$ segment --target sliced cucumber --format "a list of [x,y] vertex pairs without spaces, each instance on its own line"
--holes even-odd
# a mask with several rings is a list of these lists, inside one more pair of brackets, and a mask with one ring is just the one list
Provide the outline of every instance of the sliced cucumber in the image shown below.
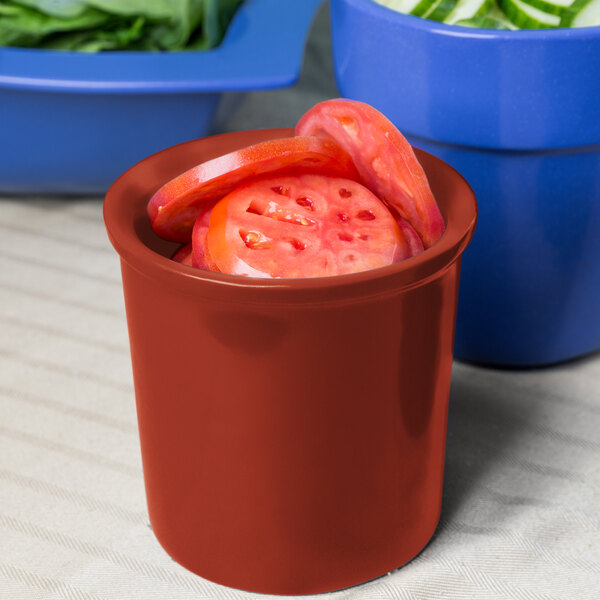
[[458,1],[454,9],[446,18],[444,22],[448,24],[456,24],[458,21],[463,20],[470,19],[477,16],[482,16],[486,14],[493,3],[493,0],[458,0]]
[[573,19],[572,26],[575,27],[583,27],[596,26],[600,25],[600,2],[597,0],[593,0]]
[[518,29],[508,18],[502,10],[494,3],[490,9],[485,16],[492,18],[497,21],[501,22],[507,29],[514,30]]
[[467,19],[463,19],[456,22],[455,25],[458,25],[476,28],[497,29],[509,29],[505,22],[491,17],[485,16],[477,16]]
[[426,13],[432,9],[432,5],[435,4],[435,0],[420,0],[418,3],[410,12],[411,15],[416,16],[424,17]]
[[583,27],[600,26],[600,0],[576,0],[571,6],[565,10],[561,19],[560,27]]
[[[373,0],[374,2],[398,12],[449,24],[471,27],[497,29],[537,29],[563,27],[589,27],[600,26],[600,0]],[[85,0],[43,0],[47,2],[63,2],[76,4]],[[33,0],[13,0],[17,2],[28,3]],[[4,11],[4,7],[0,6],[0,14]]]
[[[413,9],[422,1],[420,0],[373,0],[377,3],[393,10],[406,14],[410,14]],[[427,0],[428,5],[432,4],[434,0]]]
[[523,3],[549,14],[560,16],[564,13],[565,10],[573,4],[574,0],[522,0]]
[[459,0],[438,0],[427,13],[423,16],[428,19],[443,22],[454,9],[458,1]]
[[519,28],[528,29],[554,28],[559,26],[560,22],[560,16],[549,14],[534,7],[530,6],[519,0],[499,0],[499,5],[510,21]]

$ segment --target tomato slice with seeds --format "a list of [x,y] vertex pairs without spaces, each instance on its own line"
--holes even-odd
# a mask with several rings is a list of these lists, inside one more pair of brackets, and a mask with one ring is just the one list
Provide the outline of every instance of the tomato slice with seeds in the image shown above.
[[183,245],[172,255],[171,260],[190,266],[194,266],[192,259],[192,243],[187,244]]
[[208,245],[208,236],[206,236],[204,243],[204,254],[205,260],[208,266],[208,269],[212,271],[219,272],[220,270],[218,266],[212,257],[209,250]]
[[209,270],[213,270],[210,265],[206,253],[206,237],[209,227],[209,221],[214,203],[212,203],[199,214],[194,225],[192,236],[192,244],[193,249],[192,254],[192,262],[195,267]]
[[316,135],[332,139],[352,157],[361,177],[360,181],[387,204],[397,210],[400,215],[411,224],[421,237],[425,249],[439,240],[445,229],[442,217],[428,183],[426,175],[409,143],[387,118],[370,105],[353,100],[337,99],[321,102],[305,113],[296,126],[296,134],[300,136]]
[[359,183],[347,179],[310,174],[291,177],[281,176],[258,179],[237,188],[216,204],[212,211],[206,241],[209,254],[220,271],[233,274],[261,277],[285,278],[298,277],[318,277],[351,273],[385,266],[413,255],[411,243],[385,205],[371,192]]
[[205,202],[216,201],[250,178],[273,173],[297,174],[307,171],[358,179],[358,173],[349,155],[330,140],[323,138],[301,136],[267,141],[212,159],[185,172],[162,186],[149,201],[147,209],[152,226],[156,234],[165,239],[183,242],[190,242],[195,221]]
[[401,233],[408,247],[408,256],[414,256],[424,251],[424,245],[419,235],[408,221],[399,216],[396,216],[396,221],[401,231]]

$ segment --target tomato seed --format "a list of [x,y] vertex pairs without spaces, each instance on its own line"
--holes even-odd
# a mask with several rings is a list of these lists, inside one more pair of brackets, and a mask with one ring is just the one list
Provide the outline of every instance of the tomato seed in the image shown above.
[[296,250],[302,250],[306,249],[307,245],[303,242],[299,240],[291,238],[287,240]]
[[267,249],[271,246],[269,238],[268,238],[259,232],[239,230],[240,236],[244,242],[245,245],[250,249]]
[[374,213],[368,210],[362,210],[364,211],[360,211],[357,215],[357,219],[358,218],[362,220],[366,220],[371,221],[369,220],[374,220],[376,217]]
[[283,186],[276,186],[271,188],[274,192],[280,195],[288,196],[289,194],[289,189]]
[[264,206],[261,207],[255,200],[252,200],[246,210],[247,213],[262,215],[264,214]]
[[352,192],[344,188],[340,188],[339,191],[339,195],[344,198],[348,198],[352,196]]
[[314,210],[314,204],[312,200],[306,197],[300,197],[296,199],[296,203],[306,209],[312,211]]
[[346,116],[336,117],[336,119],[342,127],[350,136],[355,137],[358,133],[358,125],[354,119],[350,117]]
[[341,241],[352,242],[354,238],[353,237],[351,234],[347,233],[338,233],[338,237]]
[[370,236],[366,234],[360,234],[359,237],[360,240],[364,240],[365,241],[370,239]]
[[344,222],[348,222],[349,220],[349,216],[343,213],[338,213],[338,215],[337,216],[340,221]]
[[351,255],[348,255],[344,258],[345,262],[354,262],[355,260],[355,256],[353,254],[349,254]]
[[293,225],[312,226],[316,224],[316,221],[306,216],[289,211],[288,207],[283,207],[272,201],[269,201],[267,206],[262,214],[267,217],[276,221],[283,221]]

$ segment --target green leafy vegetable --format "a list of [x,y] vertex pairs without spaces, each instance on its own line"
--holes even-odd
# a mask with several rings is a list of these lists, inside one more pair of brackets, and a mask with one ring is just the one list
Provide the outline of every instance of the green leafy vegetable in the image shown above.
[[76,17],[86,10],[86,4],[81,0],[13,0],[14,3],[30,7],[38,10],[43,13],[61,18],[69,18]]
[[243,0],[0,0],[0,46],[36,47],[45,49],[93,52],[104,50],[204,50],[216,47],[222,40],[230,20]]

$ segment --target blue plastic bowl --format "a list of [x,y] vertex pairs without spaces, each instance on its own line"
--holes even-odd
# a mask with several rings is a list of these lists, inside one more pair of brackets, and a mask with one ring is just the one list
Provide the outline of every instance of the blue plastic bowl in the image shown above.
[[0,48],[0,193],[61,193],[102,194],[122,172],[148,155],[175,144],[212,133],[216,119],[224,117],[223,112],[235,105],[235,98],[222,92],[239,92],[288,86],[295,82],[299,74],[305,42],[311,21],[321,0],[246,0],[236,14],[221,45],[216,49],[204,52],[108,52],[99,54],[7,48]]
[[477,195],[480,213],[477,231],[463,258],[455,350],[455,356],[464,360],[508,366],[548,365],[600,349],[600,27],[556,30],[500,31],[450,26],[394,12],[369,0],[331,0],[332,37],[337,84],[343,96],[368,102],[384,113],[416,145],[448,162],[465,176]]

